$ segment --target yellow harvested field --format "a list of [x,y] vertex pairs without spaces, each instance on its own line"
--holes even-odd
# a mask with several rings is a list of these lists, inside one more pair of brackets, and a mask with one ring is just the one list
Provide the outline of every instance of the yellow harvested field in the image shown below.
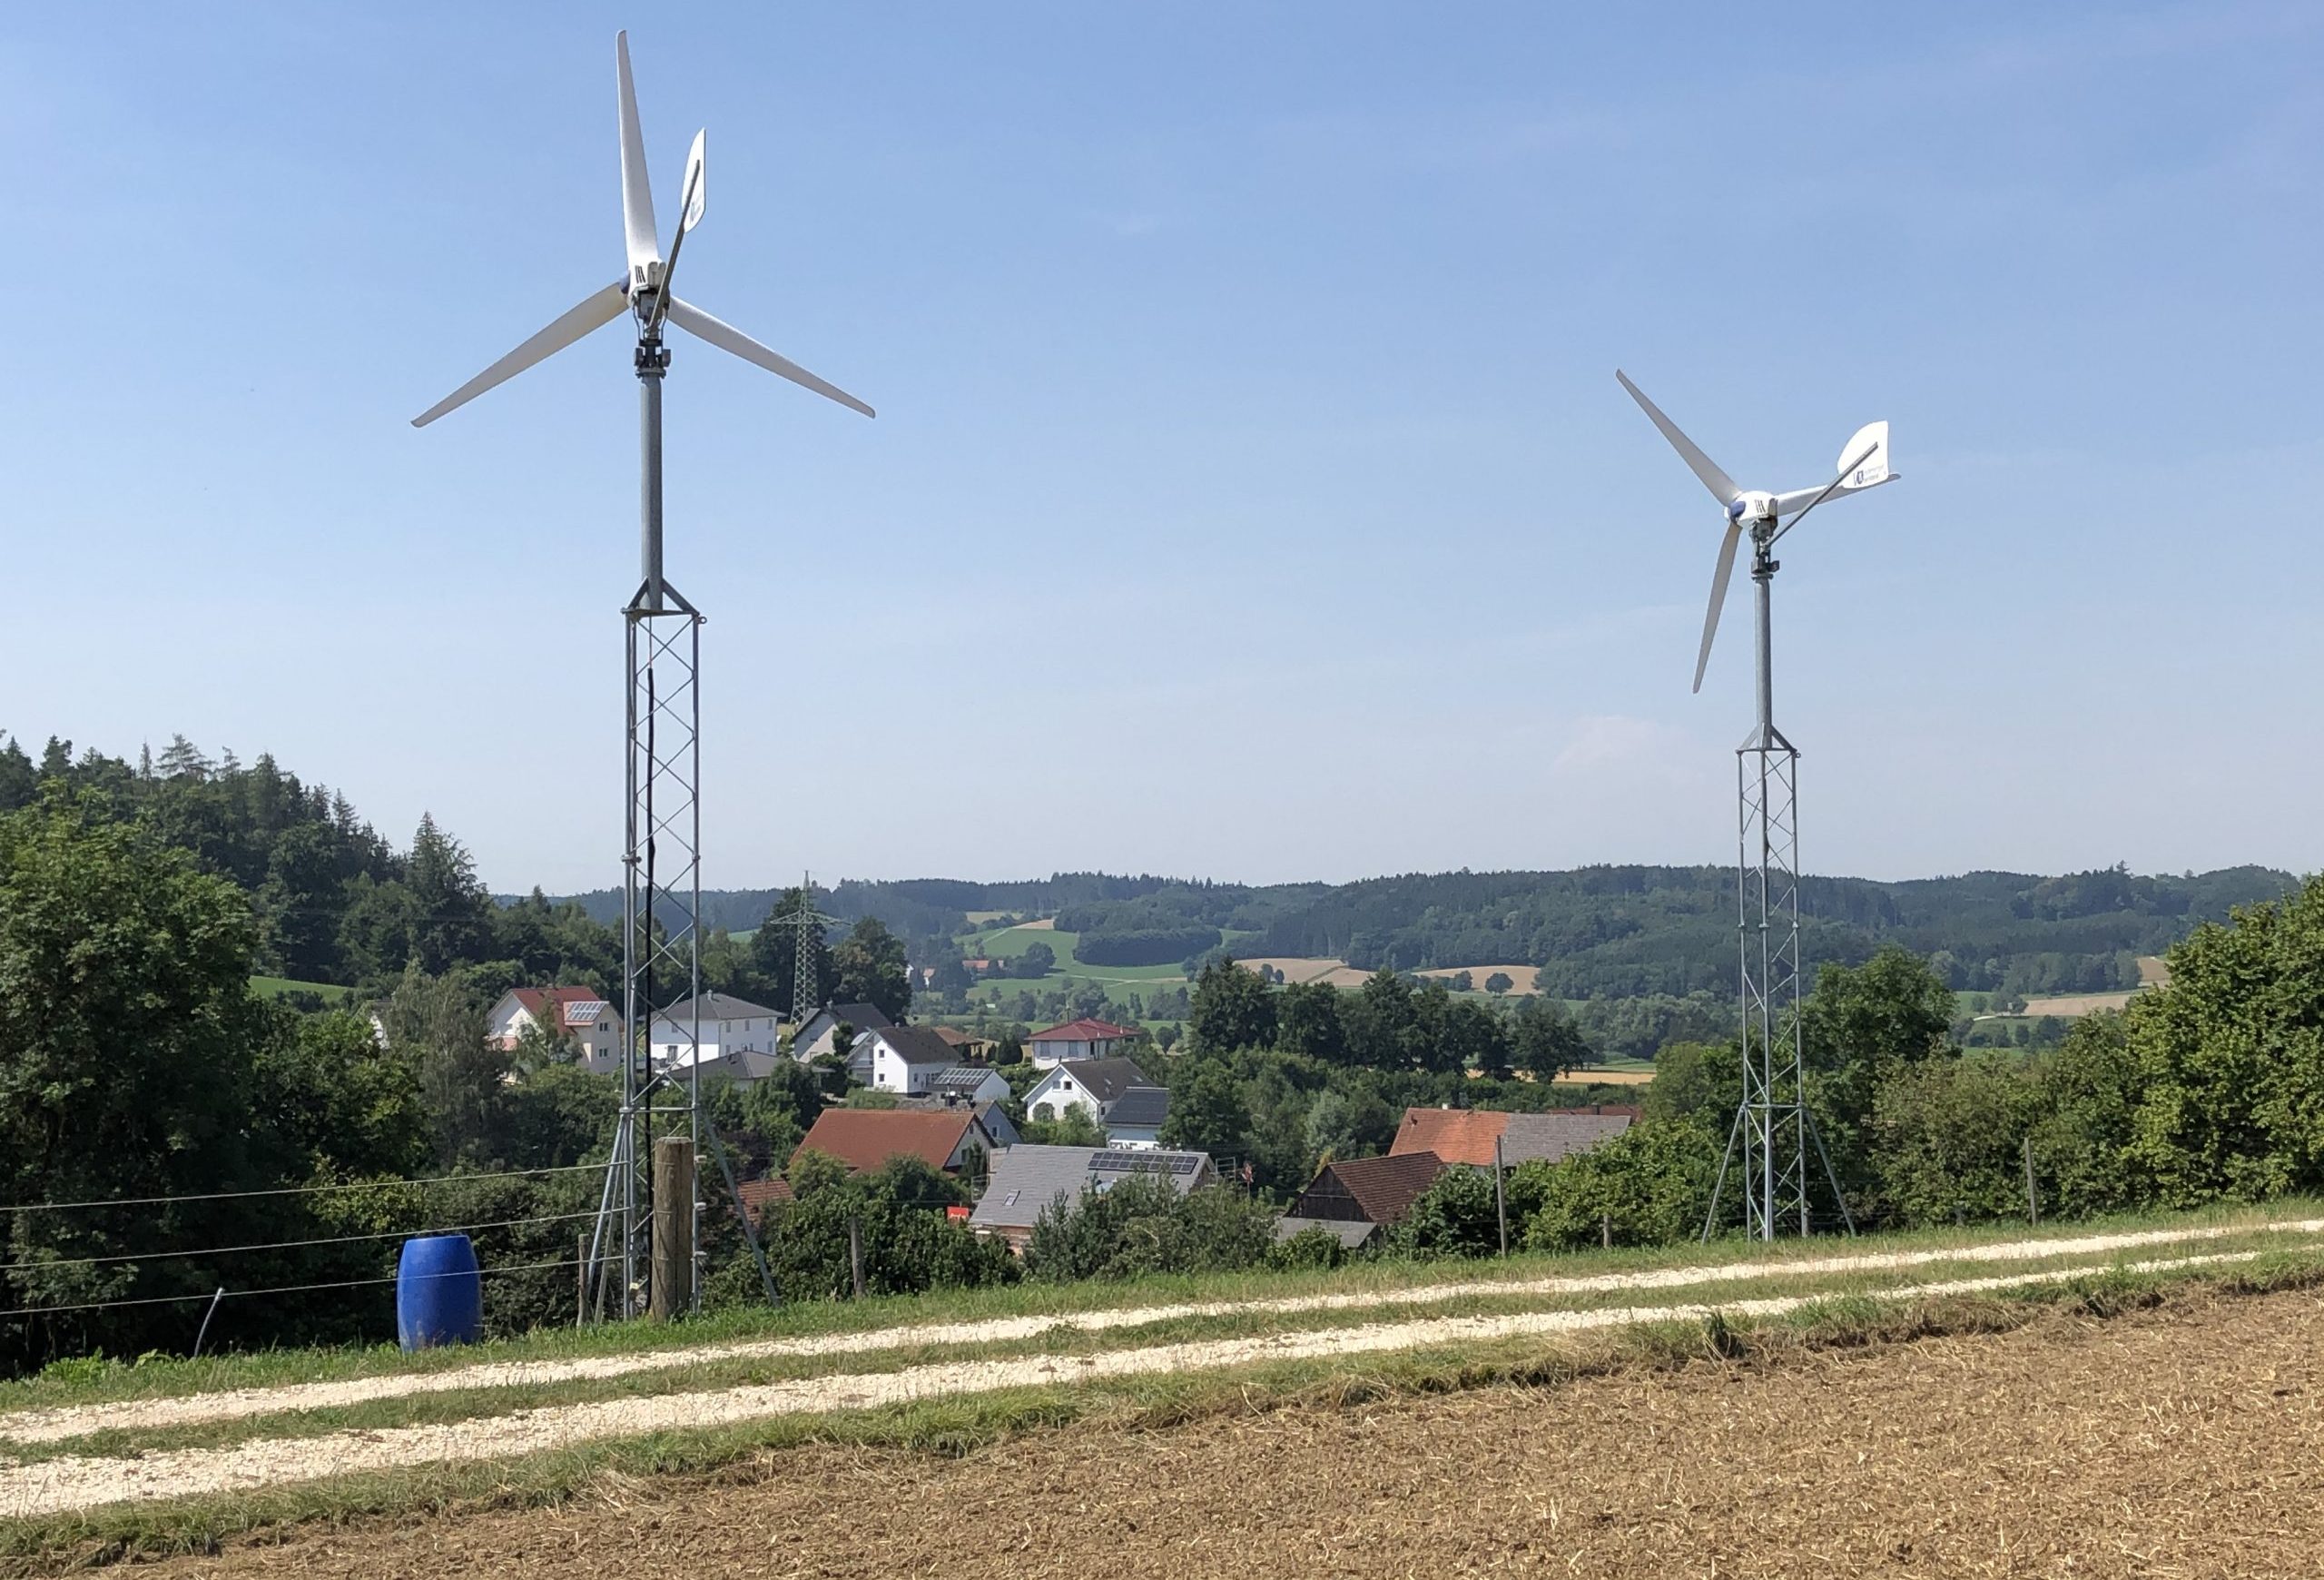
[[1289,957],[1249,957],[1237,960],[1240,964],[1255,972],[1269,969],[1279,972],[1286,983],[1324,982],[1335,987],[1359,988],[1370,973],[1334,958]]
[[1425,977],[1449,979],[1465,970],[1472,978],[1472,990],[1482,992],[1488,978],[1497,973],[1508,975],[1512,984],[1509,992],[1513,995],[1530,995],[1535,992],[1534,977],[1536,967],[1526,963],[1497,963],[1450,968],[1433,968],[1422,971],[1419,974]]
[[1580,1071],[1568,1071],[1556,1076],[1551,1083],[1580,1084],[1646,1085],[1654,1079],[1654,1071],[1636,1070],[1592,1070],[1586,1068]]
[[2171,979],[2169,967],[2161,956],[2141,956],[2137,961],[2142,986],[2167,986]]

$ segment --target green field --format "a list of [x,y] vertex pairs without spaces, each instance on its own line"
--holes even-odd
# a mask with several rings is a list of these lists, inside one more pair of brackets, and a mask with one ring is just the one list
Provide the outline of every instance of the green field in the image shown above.
[[349,999],[354,991],[350,988],[335,984],[306,982],[277,977],[254,975],[250,979],[252,989],[261,996],[270,998],[291,992],[311,993],[320,998],[328,1004],[339,1004]]

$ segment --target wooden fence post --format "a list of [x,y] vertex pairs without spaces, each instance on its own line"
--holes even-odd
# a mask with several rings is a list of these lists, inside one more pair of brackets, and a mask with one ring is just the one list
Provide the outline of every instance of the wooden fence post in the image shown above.
[[693,1239],[694,1186],[694,1158],[692,1140],[682,1135],[656,1139],[653,1154],[649,1316],[655,1320],[670,1320],[686,1312],[692,1307],[692,1280],[694,1265]]

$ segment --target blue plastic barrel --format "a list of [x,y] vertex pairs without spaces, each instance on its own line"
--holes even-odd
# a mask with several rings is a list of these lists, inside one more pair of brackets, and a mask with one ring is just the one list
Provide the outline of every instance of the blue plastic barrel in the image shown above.
[[410,1351],[448,1344],[478,1342],[482,1335],[481,1287],[478,1265],[471,1241],[464,1233],[409,1239],[402,1246],[397,1282],[397,1326],[401,1348]]

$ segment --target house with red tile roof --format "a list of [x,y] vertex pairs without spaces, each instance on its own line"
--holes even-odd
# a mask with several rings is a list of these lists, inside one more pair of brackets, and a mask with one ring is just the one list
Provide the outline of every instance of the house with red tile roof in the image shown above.
[[596,1072],[618,1070],[621,1046],[621,1018],[617,1012],[593,989],[578,986],[556,986],[546,988],[515,988],[503,994],[487,1014],[487,1036],[491,1045],[504,1052],[516,1050],[527,1028],[537,1028],[554,1037],[570,1036],[580,1061]]
[[820,1114],[794,1153],[819,1151],[843,1162],[852,1172],[874,1172],[893,1157],[912,1156],[944,1172],[958,1173],[979,1153],[989,1157],[996,1145],[972,1107],[938,1111],[827,1108]]
[[1027,1060],[1036,1067],[1049,1068],[1062,1062],[1095,1060],[1114,1056],[1142,1033],[1136,1028],[1125,1027],[1095,1018],[1084,1017],[1030,1034],[1026,1042]]

